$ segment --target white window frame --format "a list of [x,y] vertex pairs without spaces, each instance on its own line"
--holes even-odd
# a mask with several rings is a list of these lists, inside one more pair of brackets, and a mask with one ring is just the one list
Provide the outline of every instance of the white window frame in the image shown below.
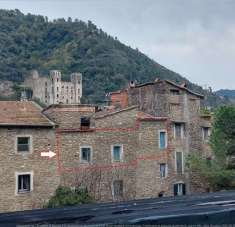
[[[123,161],[123,144],[112,144],[111,147],[111,157],[112,163],[124,162]],[[115,146],[120,146],[121,148],[120,157],[120,161],[118,161],[114,160],[113,149]]]
[[[34,172],[32,171],[28,172],[15,172],[15,195],[23,195],[31,193],[33,190],[33,184],[34,186],[33,182]],[[30,175],[30,191],[20,192],[18,190],[18,179],[20,175]]]
[[[93,157],[93,151],[92,146],[88,146],[85,145],[81,146],[80,147],[80,153],[79,158],[80,156],[79,160],[80,158],[80,163],[88,164],[92,163]],[[90,158],[90,162],[87,161],[82,159],[82,149],[85,148],[90,148],[90,153],[91,151]]]
[[[210,140],[211,132],[211,128],[209,127],[204,127],[200,128],[202,129],[202,140],[208,142]],[[205,134],[204,129],[207,128],[208,128],[208,139],[205,139]]]
[[[168,147],[168,135],[167,130],[159,130],[158,134],[159,140],[159,149],[162,150],[169,148]],[[161,147],[160,140],[160,136],[161,132],[165,132],[165,148],[162,149]]]
[[[166,163],[160,163],[159,166],[160,175],[160,179],[164,179],[168,177],[168,164]],[[165,164],[165,177],[162,177],[161,175],[161,171],[160,166],[161,164]]]
[[177,152],[183,153],[182,154],[182,174],[184,174],[184,152],[180,151],[175,151],[175,168],[176,174],[178,174],[177,167]]
[[180,139],[184,139],[185,137],[185,123],[183,122],[174,122],[174,139],[178,139],[178,137],[176,137],[176,124],[181,124],[181,134]]
[[[20,134],[22,135],[16,135],[15,140],[15,153],[18,154],[32,154],[33,152],[33,139],[32,135],[24,134]],[[24,151],[18,152],[18,138],[23,138],[25,137],[29,137],[29,151]]]
[[[183,196],[183,186],[184,184],[186,188],[186,184],[182,181],[180,181],[173,184],[176,185],[177,185],[177,195],[175,196]],[[182,186],[181,190],[182,188],[181,193],[182,194],[178,194],[179,190],[178,192],[179,186],[180,184]]]

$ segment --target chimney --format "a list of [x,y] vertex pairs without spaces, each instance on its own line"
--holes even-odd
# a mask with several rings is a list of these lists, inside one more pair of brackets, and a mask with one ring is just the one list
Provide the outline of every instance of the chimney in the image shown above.
[[130,81],[129,83],[129,87],[132,88],[134,88],[136,84],[136,81]]
[[184,88],[187,88],[187,83],[185,82],[183,82],[180,86]]
[[157,78],[153,81],[156,83],[160,81],[160,80],[161,79]]

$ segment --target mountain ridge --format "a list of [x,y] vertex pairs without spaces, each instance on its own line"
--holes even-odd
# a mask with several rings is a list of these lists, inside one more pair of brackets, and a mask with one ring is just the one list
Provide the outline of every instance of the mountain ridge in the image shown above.
[[136,80],[140,83],[153,81],[157,78],[162,79],[167,79],[177,83],[187,82],[189,88],[196,92],[201,93],[206,96],[206,105],[214,106],[226,104],[229,100],[222,99],[215,94],[197,85],[192,83],[187,79],[179,74],[172,71],[154,61],[139,51],[131,48],[120,42],[117,38],[113,38],[102,30],[98,28],[90,21],[86,23],[77,19],[73,20],[69,18],[66,20],[62,18],[49,21],[47,17],[29,14],[26,15],[17,10],[0,10],[0,69],[0,80],[5,81],[11,81],[16,92],[17,92],[17,86],[22,83],[32,70],[36,69],[43,75],[47,75],[50,69],[57,69],[61,71],[64,76],[63,79],[67,81],[69,73],[78,71],[83,74],[83,86],[84,93],[83,102],[92,103],[97,103],[105,99],[105,93],[117,90],[127,86],[129,80]]

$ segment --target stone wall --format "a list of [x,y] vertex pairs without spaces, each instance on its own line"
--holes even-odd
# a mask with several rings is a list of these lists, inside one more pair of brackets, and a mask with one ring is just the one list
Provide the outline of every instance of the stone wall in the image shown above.
[[[41,157],[41,152],[45,152],[49,149],[56,152],[55,141],[55,134],[53,129],[33,128],[14,128],[11,127],[7,128],[0,128],[0,163],[1,166],[0,171],[1,177],[0,182],[1,186],[0,201],[0,212],[20,210],[31,209],[43,207],[45,203],[52,195],[57,187],[60,183],[60,177],[58,176],[56,159],[49,159],[46,157]],[[30,171],[33,175],[33,190],[30,192],[19,194],[16,193],[16,173],[24,173]],[[16,152],[16,136],[31,135],[32,139],[32,153],[22,154]]]

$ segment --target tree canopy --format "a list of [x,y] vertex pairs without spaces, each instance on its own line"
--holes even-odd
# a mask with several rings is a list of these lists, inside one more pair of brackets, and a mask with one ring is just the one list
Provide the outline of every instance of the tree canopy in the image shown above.
[[130,80],[136,80],[141,83],[143,82],[152,81],[157,77],[161,79],[168,79],[176,82],[180,82],[184,81],[188,83],[190,88],[207,96],[208,104],[214,106],[226,102],[217,96],[204,90],[200,87],[190,82],[178,74],[169,70],[155,62],[142,53],[137,49],[133,49],[123,44],[116,38],[110,36],[95,25],[90,21],[86,23],[77,19],[73,21],[70,17],[67,20],[62,18],[51,21],[46,17],[33,15],[29,14],[25,15],[18,10],[0,10],[0,80],[8,80],[21,83],[29,73],[30,70],[38,70],[41,74],[48,75],[49,70],[56,69],[61,70],[64,76],[62,79],[66,80],[71,72],[79,72],[83,73],[84,101],[96,103],[104,99],[105,93],[125,87]]
[[212,157],[209,159],[203,156],[204,155],[194,154],[189,157],[188,162],[190,169],[195,172],[199,173],[199,175],[207,181],[214,190],[223,189],[235,188],[235,125],[235,106],[223,106],[218,109],[214,114],[214,120],[212,134],[210,138],[210,142],[212,150]]

